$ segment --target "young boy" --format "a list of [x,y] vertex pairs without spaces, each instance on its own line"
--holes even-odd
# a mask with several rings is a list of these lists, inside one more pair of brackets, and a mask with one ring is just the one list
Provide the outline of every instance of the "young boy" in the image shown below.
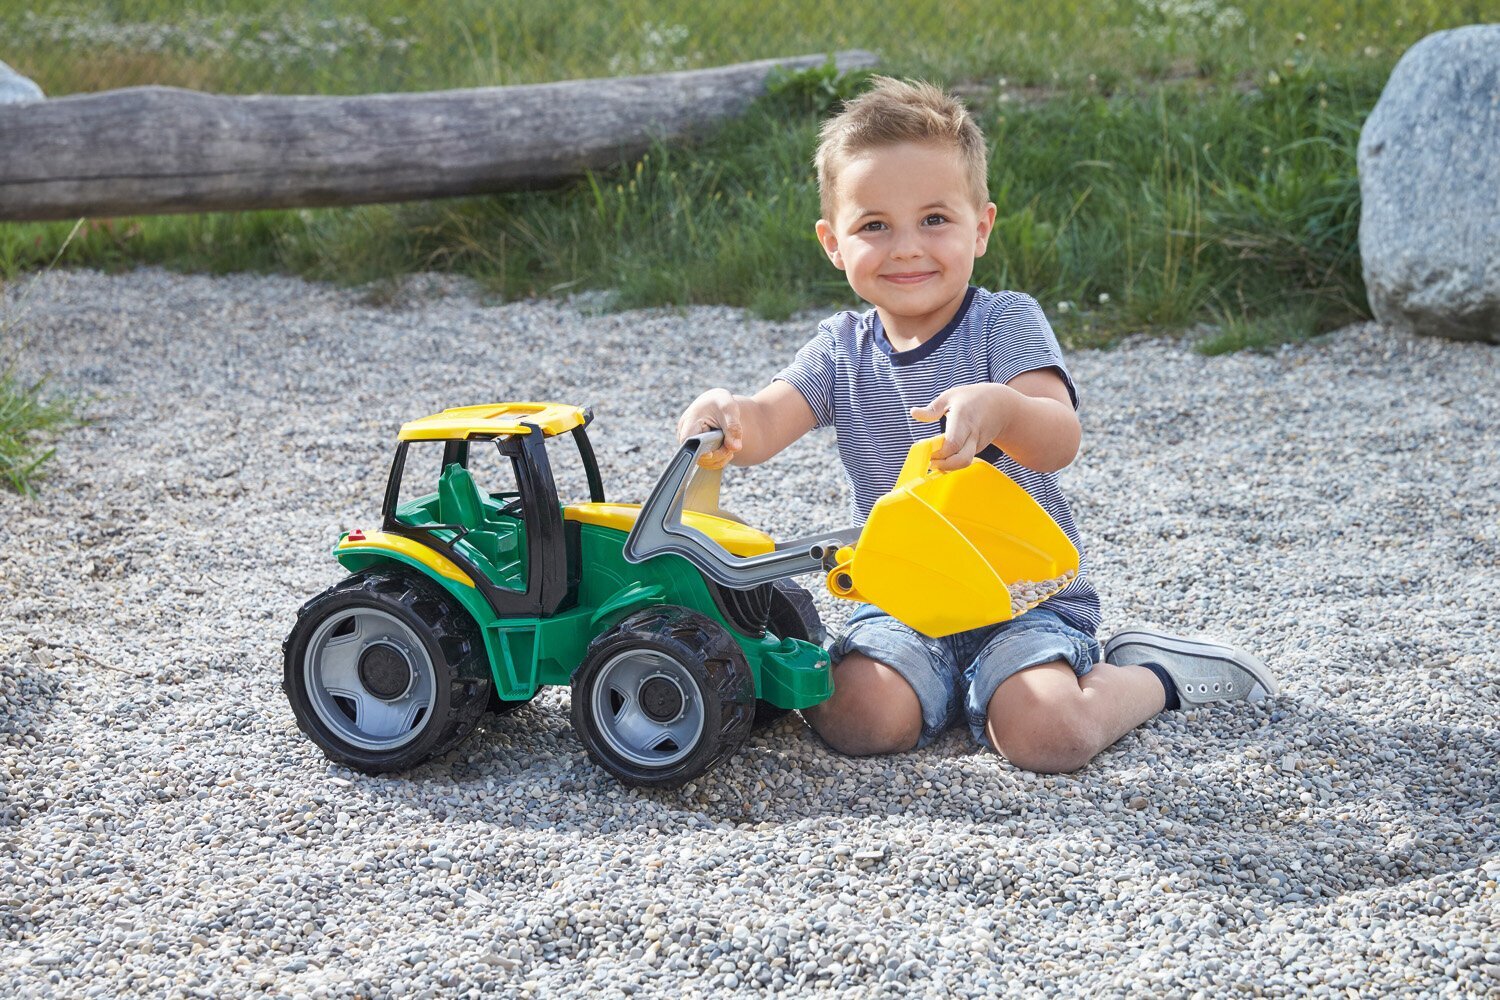
[[[883,79],[823,126],[816,158],[823,214],[815,230],[830,260],[872,310],[840,313],[821,323],[818,334],[770,384],[749,398],[715,388],[698,397],[678,419],[679,439],[713,427],[724,431],[724,446],[703,458],[704,465],[759,464],[816,427],[833,426],[860,524],[877,498],[892,488],[910,445],[941,430],[944,438],[932,465],[950,471],[977,458],[992,462],[1034,496],[1083,552],[1068,503],[1054,475],[1075,458],[1080,438],[1076,392],[1053,334],[1035,299],[1015,292],[992,293],[969,285],[975,259],[984,253],[997,210],[987,197],[986,147],[982,135],[961,104],[931,85]],[[941,639],[926,638],[871,605],[858,608],[833,646],[834,694],[803,714],[828,745],[850,755],[878,754],[920,747],[964,716],[974,733],[1017,766],[1039,772],[1074,771],[1133,728],[1167,707],[1274,695],[1278,686],[1258,659],[1226,647],[1145,631],[1118,634],[1101,650],[1093,635],[1099,623],[1099,603],[1084,562],[1068,587],[1019,619]]]

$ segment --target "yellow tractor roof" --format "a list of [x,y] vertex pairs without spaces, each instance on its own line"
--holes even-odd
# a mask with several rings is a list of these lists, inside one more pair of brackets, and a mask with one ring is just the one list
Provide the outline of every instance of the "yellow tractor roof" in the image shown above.
[[399,434],[399,440],[437,440],[529,434],[528,424],[540,428],[548,438],[586,424],[588,416],[586,408],[556,403],[504,402],[446,409],[442,412],[402,424]]

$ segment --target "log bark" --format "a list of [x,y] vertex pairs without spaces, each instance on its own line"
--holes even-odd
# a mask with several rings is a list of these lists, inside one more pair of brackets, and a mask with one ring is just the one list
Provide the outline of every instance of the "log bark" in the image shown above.
[[[803,68],[822,64],[824,56],[808,56],[657,75],[450,91],[341,97],[291,96],[221,96],[168,87],[133,88],[0,107],[0,220],[49,220],[92,216],[325,206],[460,196],[545,186],[638,157],[655,141],[695,136],[744,111],[762,94],[772,67]],[[852,50],[835,56],[840,71],[874,65],[872,54]]]

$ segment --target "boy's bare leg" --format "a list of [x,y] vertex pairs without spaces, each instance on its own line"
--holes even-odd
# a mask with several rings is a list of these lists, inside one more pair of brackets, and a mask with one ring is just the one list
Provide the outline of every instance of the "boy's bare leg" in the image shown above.
[[922,711],[916,692],[899,673],[861,653],[851,652],[834,667],[834,691],[830,698],[819,705],[803,710],[803,715],[818,734],[833,748],[844,754],[860,756],[905,751],[915,747],[922,732]]
[[1069,665],[1060,661],[1022,670],[1001,683],[987,705],[987,734],[992,745],[1017,767],[1043,773],[1075,771],[1132,729],[1161,712],[1165,702],[1163,684],[1146,667],[1100,664],[1080,678]]

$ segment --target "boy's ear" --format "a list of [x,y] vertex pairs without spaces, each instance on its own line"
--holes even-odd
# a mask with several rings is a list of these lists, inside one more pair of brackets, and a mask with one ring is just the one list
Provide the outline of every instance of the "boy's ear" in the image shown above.
[[834,266],[840,270],[844,270],[844,263],[838,245],[837,235],[832,226],[827,220],[819,219],[815,226],[815,232],[827,255]]
[[993,228],[997,212],[997,208],[994,202],[987,202],[981,211],[977,228],[975,257],[983,256],[987,249],[988,240]]

